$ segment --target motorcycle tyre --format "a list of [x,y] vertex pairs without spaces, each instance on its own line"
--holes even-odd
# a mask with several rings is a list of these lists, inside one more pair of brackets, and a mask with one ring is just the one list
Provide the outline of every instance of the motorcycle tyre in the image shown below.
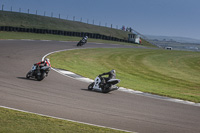
[[30,71],[26,74],[26,78],[29,79],[31,76],[30,77],[31,71]]
[[102,90],[102,93],[109,93],[111,91],[108,89],[104,89],[106,90]]
[[92,83],[88,86],[88,90],[92,90],[94,85],[94,82]]
[[77,45],[77,46],[81,46],[81,45],[80,41]]
[[44,71],[43,73],[42,71],[41,75],[36,77],[37,81],[40,81],[44,79],[45,75]]
[[109,93],[110,91],[110,87],[108,88],[106,88],[105,85],[103,89],[102,87],[102,93]]

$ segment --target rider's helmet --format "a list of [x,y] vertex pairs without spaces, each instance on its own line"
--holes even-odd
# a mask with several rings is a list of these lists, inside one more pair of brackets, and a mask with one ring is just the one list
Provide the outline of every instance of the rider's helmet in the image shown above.
[[86,40],[88,37],[89,36],[85,36]]
[[116,72],[113,68],[111,71],[112,74],[115,74]]
[[47,57],[45,60],[46,61],[44,61],[47,66],[51,66],[50,61]]

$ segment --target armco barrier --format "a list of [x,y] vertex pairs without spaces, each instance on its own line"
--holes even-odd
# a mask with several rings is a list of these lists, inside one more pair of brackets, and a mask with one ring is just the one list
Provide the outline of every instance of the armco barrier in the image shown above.
[[54,30],[44,29],[28,28],[17,27],[5,26],[0,26],[0,31],[5,31],[24,32],[32,33],[49,34],[59,35],[68,36],[72,36],[79,37],[88,36],[90,38],[98,39],[109,40],[121,42],[127,42],[131,43],[133,42],[128,42],[130,41],[124,39],[120,39],[115,37],[108,36],[94,33],[82,32],[76,32],[68,31]]

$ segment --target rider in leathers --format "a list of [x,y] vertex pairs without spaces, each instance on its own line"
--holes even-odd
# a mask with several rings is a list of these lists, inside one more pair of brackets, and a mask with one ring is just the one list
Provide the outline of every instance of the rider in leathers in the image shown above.
[[50,61],[47,57],[45,60],[34,64],[36,66],[34,72],[35,70],[38,74],[40,71],[40,67],[43,66],[47,66],[51,67]]
[[84,36],[86,37],[83,37],[81,41],[85,43],[87,43],[88,36]]
[[116,71],[114,69],[106,73],[104,73],[98,76],[110,75],[106,78],[104,78],[106,82],[111,79],[115,79],[116,77]]

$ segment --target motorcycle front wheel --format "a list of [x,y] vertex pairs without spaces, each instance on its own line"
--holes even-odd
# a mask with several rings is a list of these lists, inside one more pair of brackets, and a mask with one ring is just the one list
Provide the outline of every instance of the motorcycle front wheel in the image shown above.
[[31,76],[31,73],[33,72],[29,71],[26,75],[26,77],[28,80]]
[[81,46],[81,45],[80,41],[77,45],[77,46]]
[[88,86],[88,90],[92,90],[94,85],[94,82],[92,83]]

